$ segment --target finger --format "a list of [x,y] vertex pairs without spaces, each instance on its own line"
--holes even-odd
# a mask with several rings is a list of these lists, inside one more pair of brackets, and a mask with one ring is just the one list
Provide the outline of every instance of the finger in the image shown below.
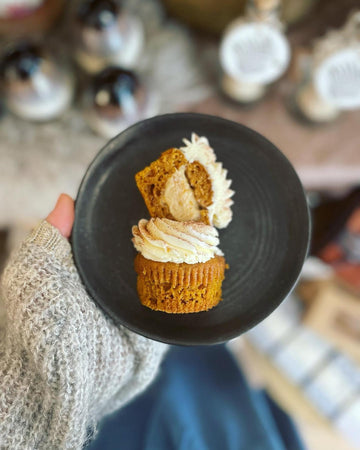
[[61,194],[58,199],[54,209],[48,216],[46,220],[52,225],[57,228],[64,237],[69,238],[71,234],[72,227],[74,222],[74,201],[71,197],[66,194]]

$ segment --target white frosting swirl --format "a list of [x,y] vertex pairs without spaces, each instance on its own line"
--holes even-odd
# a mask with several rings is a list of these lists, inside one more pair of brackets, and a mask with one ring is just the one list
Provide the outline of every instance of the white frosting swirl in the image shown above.
[[217,246],[219,242],[217,230],[213,227],[200,222],[179,222],[163,218],[153,218],[149,220],[141,219],[138,224],[132,227],[133,238],[132,240],[135,247],[145,258],[155,261],[193,264],[206,262],[216,255],[224,255]]
[[231,206],[233,202],[231,198],[235,193],[230,188],[232,181],[227,178],[227,170],[222,167],[222,163],[216,162],[216,156],[213,150],[210,146],[207,138],[198,136],[192,132],[191,141],[184,139],[185,146],[180,148],[187,160],[191,163],[197,161],[205,167],[212,183],[213,194],[212,203],[208,208],[209,222],[218,228],[224,228],[230,223],[232,216]]

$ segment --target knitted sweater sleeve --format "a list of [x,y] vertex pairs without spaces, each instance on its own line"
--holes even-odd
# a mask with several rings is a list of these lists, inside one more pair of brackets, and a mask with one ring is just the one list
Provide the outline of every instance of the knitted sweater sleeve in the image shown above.
[[43,449],[82,448],[96,431],[96,425],[103,416],[116,410],[144,389],[154,378],[166,346],[137,335],[122,327],[117,326],[99,310],[84,289],[73,263],[70,245],[55,228],[44,221],[32,233],[10,260],[1,280],[1,290],[6,316],[5,328],[0,332],[0,448]]

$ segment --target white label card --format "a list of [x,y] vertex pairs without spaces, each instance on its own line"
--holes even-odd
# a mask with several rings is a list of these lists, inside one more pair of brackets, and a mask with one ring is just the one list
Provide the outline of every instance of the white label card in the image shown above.
[[290,59],[290,48],[287,40],[283,34],[275,28],[267,24],[261,23],[245,23],[231,29],[225,34],[220,47],[220,61],[224,71],[229,75],[241,82],[266,84],[274,81],[282,75],[288,66]]
[[357,48],[348,48],[337,52],[326,59],[322,63],[315,72],[314,77],[314,84],[320,96],[327,102],[340,109],[348,110],[355,109],[360,107],[360,46]]

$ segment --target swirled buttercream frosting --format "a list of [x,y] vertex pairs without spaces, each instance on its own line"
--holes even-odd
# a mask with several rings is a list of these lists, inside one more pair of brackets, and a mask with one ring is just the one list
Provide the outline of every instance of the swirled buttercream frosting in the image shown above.
[[230,222],[232,218],[232,212],[231,207],[234,201],[230,198],[234,195],[234,191],[230,189],[232,181],[227,178],[227,170],[224,169],[221,162],[216,162],[216,156],[213,149],[210,146],[207,137],[200,137],[196,134],[192,132],[191,140],[184,139],[185,146],[180,148],[188,162],[199,161],[206,169],[212,182],[212,186],[213,196],[212,201],[208,208],[209,222],[218,228],[225,228]]
[[206,262],[216,255],[224,255],[218,247],[219,241],[217,230],[213,227],[200,222],[191,221],[189,222],[179,222],[164,218],[153,218],[149,220],[141,219],[138,224],[132,227],[133,238],[132,240],[135,247],[145,258],[155,261],[193,264]]

